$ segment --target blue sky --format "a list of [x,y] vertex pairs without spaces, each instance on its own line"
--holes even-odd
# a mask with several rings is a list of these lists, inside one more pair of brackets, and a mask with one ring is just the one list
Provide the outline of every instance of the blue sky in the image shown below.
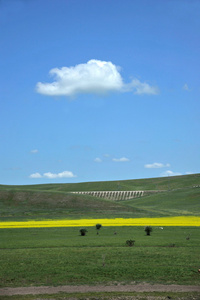
[[188,174],[200,172],[199,150],[200,110],[200,0],[100,0],[0,0],[0,62],[1,66],[0,81],[0,101],[1,105],[0,116],[0,184],[22,184],[55,183],[134,179]]

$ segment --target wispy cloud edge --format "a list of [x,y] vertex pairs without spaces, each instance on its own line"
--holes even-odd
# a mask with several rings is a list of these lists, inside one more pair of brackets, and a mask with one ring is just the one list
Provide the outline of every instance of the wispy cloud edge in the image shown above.
[[117,162],[127,162],[131,160],[125,157],[120,157],[122,158],[113,158],[112,161]]
[[28,177],[31,178],[35,179],[38,178],[46,178],[50,179],[61,178],[69,178],[78,177],[75,175],[70,171],[62,171],[64,172],[57,173],[47,172],[42,175],[38,172],[32,174]]
[[149,164],[145,164],[144,167],[147,168],[161,168],[170,167],[170,164],[169,163],[165,164],[161,163],[154,162],[156,163]]

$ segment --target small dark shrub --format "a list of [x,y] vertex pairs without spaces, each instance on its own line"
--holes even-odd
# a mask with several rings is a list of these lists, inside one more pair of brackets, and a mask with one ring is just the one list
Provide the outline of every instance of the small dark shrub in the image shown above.
[[186,240],[190,240],[190,236],[189,234],[186,238]]
[[99,233],[100,228],[101,230],[102,225],[100,224],[96,224],[97,236]]
[[96,224],[96,229],[99,230],[101,230],[99,229],[103,226],[100,224]]
[[134,246],[135,240],[127,240],[126,243],[126,245],[130,247]]
[[150,226],[146,226],[145,229],[146,235],[150,236],[150,234],[152,231],[152,227]]
[[88,229],[83,228],[79,230],[81,231],[80,232],[81,236],[85,236],[88,231],[86,230]]

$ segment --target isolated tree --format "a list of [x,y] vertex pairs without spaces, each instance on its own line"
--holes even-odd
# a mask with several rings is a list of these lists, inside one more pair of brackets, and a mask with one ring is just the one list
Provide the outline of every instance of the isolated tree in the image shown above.
[[132,239],[126,241],[126,245],[130,247],[134,246],[135,240],[130,240]]
[[101,229],[102,225],[100,224],[96,224],[97,235],[98,233],[99,235],[99,230]]
[[85,236],[88,231],[86,230],[88,229],[83,228],[79,230],[81,231],[80,232],[81,236]]
[[152,227],[150,226],[146,226],[144,230],[145,230],[146,234],[146,235],[150,236],[150,234],[152,231]]

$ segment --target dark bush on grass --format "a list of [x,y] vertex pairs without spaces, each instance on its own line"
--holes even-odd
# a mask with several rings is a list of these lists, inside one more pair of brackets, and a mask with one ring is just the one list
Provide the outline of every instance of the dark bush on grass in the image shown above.
[[101,230],[99,229],[103,226],[100,224],[96,224],[96,229],[99,230]]
[[99,231],[102,226],[101,224],[96,224],[97,236],[99,233]]
[[130,240],[132,239],[126,241],[126,245],[130,247],[134,246],[135,240]]
[[88,231],[86,230],[88,229],[83,228],[79,230],[81,231],[80,232],[81,236],[85,236]]
[[146,226],[144,230],[145,230],[147,236],[150,236],[150,234],[152,231],[152,227],[150,226]]

